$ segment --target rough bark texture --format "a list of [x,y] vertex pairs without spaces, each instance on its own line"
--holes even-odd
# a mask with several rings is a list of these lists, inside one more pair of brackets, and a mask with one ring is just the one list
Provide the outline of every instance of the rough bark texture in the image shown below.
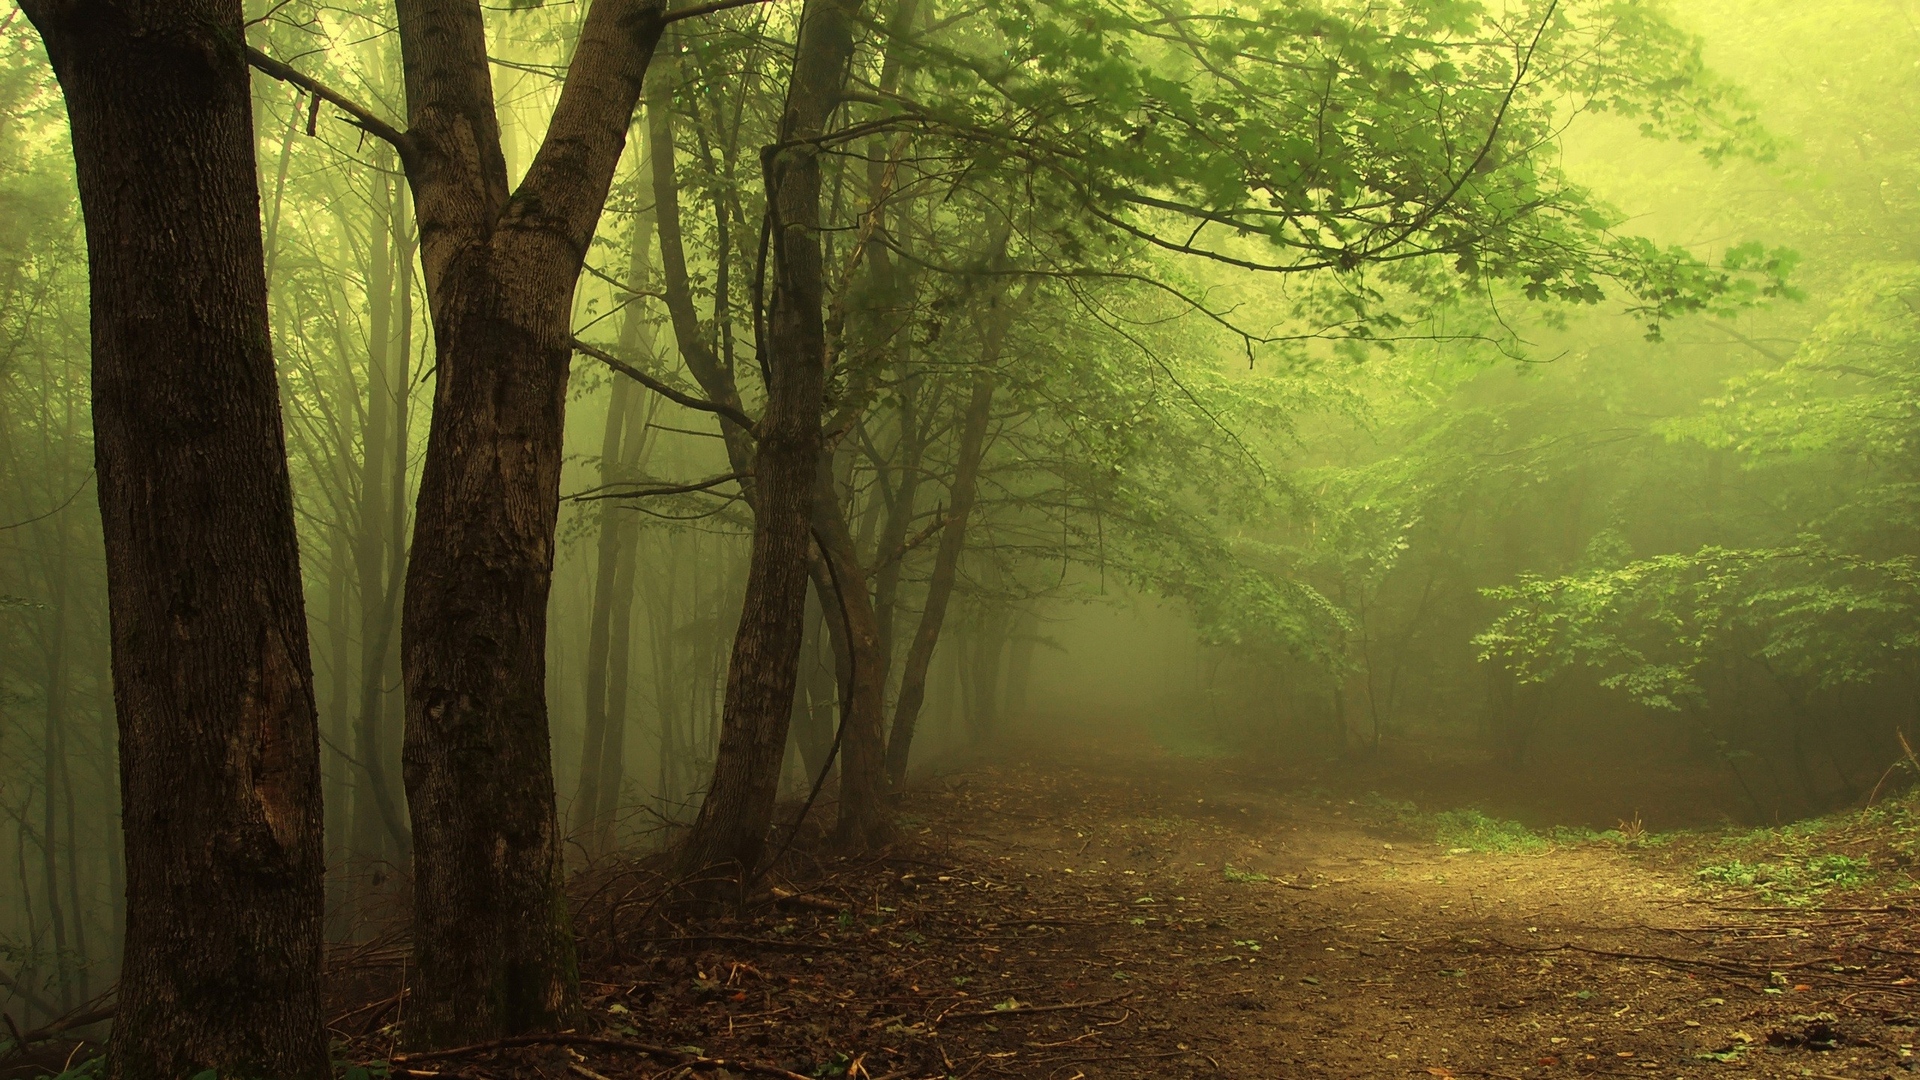
[[821,172],[815,140],[837,106],[853,50],[853,20],[859,8],[858,0],[808,0],[802,12],[796,55],[777,144],[762,151],[763,180],[767,191],[769,300],[761,349],[771,375],[766,413],[760,422],[755,474],[755,529],[743,611],[731,654],[721,731],[713,779],[682,856],[688,867],[729,865],[749,873],[761,857],[776,795],[796,679],[806,591],[810,525],[822,441],[820,419],[824,403],[825,357],[820,207]]
[[435,403],[421,482],[402,618],[402,649],[407,705],[403,768],[414,829],[414,981],[405,1038],[417,1047],[465,1043],[568,1024],[578,1011],[578,979],[564,898],[545,699],[545,635],[557,513],[573,287],[608,192],[663,19],[658,1],[602,0],[589,10],[547,135],[518,190],[510,195],[493,102],[481,7],[471,0],[402,0],[397,5],[410,126],[400,150],[413,188],[437,351]]
[[126,1080],[180,1077],[215,1068],[222,1076],[327,1077],[330,1071],[320,1013],[322,854],[318,735],[285,449],[270,342],[248,77],[239,0],[101,3],[30,0],[24,7],[41,31],[67,99],[88,242],[92,290],[93,414],[107,573],[126,848],[128,918],[110,1070]]

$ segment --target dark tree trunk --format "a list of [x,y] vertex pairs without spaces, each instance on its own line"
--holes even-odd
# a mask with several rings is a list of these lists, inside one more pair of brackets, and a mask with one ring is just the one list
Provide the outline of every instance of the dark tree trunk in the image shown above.
[[858,0],[809,0],[803,8],[795,62],[777,144],[762,152],[768,216],[770,295],[761,350],[772,378],[754,468],[755,528],[743,610],[730,659],[722,726],[712,781],[683,853],[687,867],[730,865],[749,873],[761,857],[777,791],[795,685],[808,576],[809,533],[817,471],[822,452],[821,415],[824,406],[825,342],[820,221],[821,173],[817,149],[811,145],[837,106],[852,55]]
[[93,415],[107,574],[126,849],[128,920],[110,1069],[114,1077],[143,1080],[217,1070],[222,1076],[327,1077],[330,1069],[320,1011],[322,850],[317,724],[278,392],[270,345],[248,74],[238,0],[103,3],[30,0],[24,7],[41,31],[66,96],[88,241],[92,291]]
[[815,588],[808,603],[797,689],[793,709],[792,732],[810,786],[827,766],[835,729],[835,680],[828,664],[822,637],[827,631],[822,615],[821,602],[835,603],[822,566],[814,575]]
[[481,6],[469,0],[401,0],[397,7],[410,125],[400,147],[414,194],[437,353],[435,402],[420,486],[402,617],[402,654],[407,706],[403,767],[413,826],[415,983],[404,1034],[413,1046],[448,1045],[567,1025],[578,1012],[578,978],[564,894],[546,709],[545,643],[571,341],[572,290],[613,178],[648,63],[664,24],[659,2],[603,0],[588,11],[546,136],[517,192],[510,195],[494,107]]
[[828,590],[820,591],[830,625],[840,631],[831,635],[836,652],[842,704],[840,809],[833,839],[836,847],[856,851],[885,841],[891,831],[882,798],[886,790],[884,712],[887,663],[865,573],[858,560],[831,471],[831,459],[824,455],[819,463],[814,513],[815,531]]

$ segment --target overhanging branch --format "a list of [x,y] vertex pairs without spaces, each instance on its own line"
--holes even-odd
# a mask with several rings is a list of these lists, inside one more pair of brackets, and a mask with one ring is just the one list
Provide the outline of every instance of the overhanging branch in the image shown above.
[[613,370],[632,379],[651,390],[682,406],[714,414],[732,422],[750,434],[754,431],[755,421],[739,409],[685,393],[653,377],[597,347],[576,338],[572,340],[572,349],[600,361]]
[[246,52],[250,65],[271,77],[296,86],[344,111],[355,125],[393,145],[404,160],[410,153],[411,143],[406,134],[339,92],[249,45]]

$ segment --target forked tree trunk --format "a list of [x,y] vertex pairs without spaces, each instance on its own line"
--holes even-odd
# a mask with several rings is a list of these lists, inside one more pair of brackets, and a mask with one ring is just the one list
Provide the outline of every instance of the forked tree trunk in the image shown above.
[[239,0],[89,2],[30,0],[22,6],[40,29],[66,97],[89,250],[92,295],[93,419],[106,561],[126,847],[128,918],[110,1074],[127,1080],[190,1076],[211,1068],[221,1075],[323,1079],[330,1072],[320,1012],[322,853],[318,734],[289,481],[268,322],[249,82]]
[[807,586],[810,522],[822,442],[820,427],[825,380],[819,150],[809,143],[821,134],[839,99],[853,51],[853,23],[859,0],[808,0],[802,11],[795,61],[777,143],[762,152],[769,241],[767,335],[760,345],[772,378],[754,468],[755,528],[743,610],[730,659],[721,731],[712,782],[683,852],[684,865],[696,869],[723,864],[749,874],[762,855],[777,790],[795,684]]
[[611,184],[650,58],[665,23],[659,0],[601,0],[588,10],[549,129],[518,190],[510,195],[492,93],[481,6],[471,0],[400,0],[397,6],[410,126],[400,143],[414,197],[437,352],[435,403],[421,480],[403,609],[402,648],[407,707],[403,762],[414,840],[414,984],[404,1037],[415,1046],[460,1044],[569,1024],[578,1011],[578,978],[564,894],[546,709],[545,637],[557,513],[574,285]]

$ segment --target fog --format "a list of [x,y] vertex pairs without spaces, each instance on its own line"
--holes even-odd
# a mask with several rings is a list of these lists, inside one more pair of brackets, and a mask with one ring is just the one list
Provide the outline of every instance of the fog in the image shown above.
[[[1221,858],[1262,863],[1321,806],[1398,843],[1456,853],[1445,814],[1615,847],[1653,833],[1709,839],[1904,805],[1920,766],[1920,7],[1905,0],[1444,5],[1155,5],[804,4],[850,12],[834,84],[808,85],[800,0],[716,6],[666,28],[632,106],[624,150],[603,156],[606,196],[567,272],[486,281],[460,260],[531,225],[506,217],[457,242],[424,145],[383,135],[386,121],[431,134],[424,67],[408,65],[389,4],[246,4],[265,314],[310,661],[301,746],[317,744],[322,906],[337,1064],[397,1048],[473,1044],[554,1024],[460,1017],[460,987],[406,987],[457,932],[457,903],[514,892],[507,855],[466,893],[430,868],[513,837],[580,925],[583,970],[613,987],[638,947],[593,927],[622,872],[718,901],[696,871],[729,865],[735,906],[878,858],[953,858],[953,798],[1024,811],[1101,844],[1132,827],[1075,806],[1220,804],[1272,827]],[[57,1022],[104,1039],[129,934],[129,855],[163,813],[130,805],[132,694],[113,674],[162,671],[108,595],[108,556],[153,533],[102,514],[101,469],[134,469],[97,417],[106,290],[98,203],[66,112],[80,76],[47,60],[49,0],[0,11],[0,1003],[14,1034]],[[509,215],[563,204],[548,154],[569,64],[596,2],[486,8],[488,71]],[[813,228],[776,222],[783,153],[810,169]],[[213,503],[156,480],[127,504],[154,522]],[[213,775],[242,735],[171,743]],[[190,591],[169,610],[182,643],[217,605]],[[475,940],[512,941],[511,918],[475,901]],[[124,355],[133,387],[169,345],[158,332]],[[253,575],[210,538],[205,582]],[[847,1057],[793,1051],[810,1075],[857,1075]],[[1219,855],[1197,839],[1166,843],[1175,866]],[[377,990],[425,1019],[356,1012]],[[1308,865],[1274,862],[1259,874],[1308,889]],[[605,918],[670,918],[660,899]],[[429,879],[454,915],[433,932]]]

